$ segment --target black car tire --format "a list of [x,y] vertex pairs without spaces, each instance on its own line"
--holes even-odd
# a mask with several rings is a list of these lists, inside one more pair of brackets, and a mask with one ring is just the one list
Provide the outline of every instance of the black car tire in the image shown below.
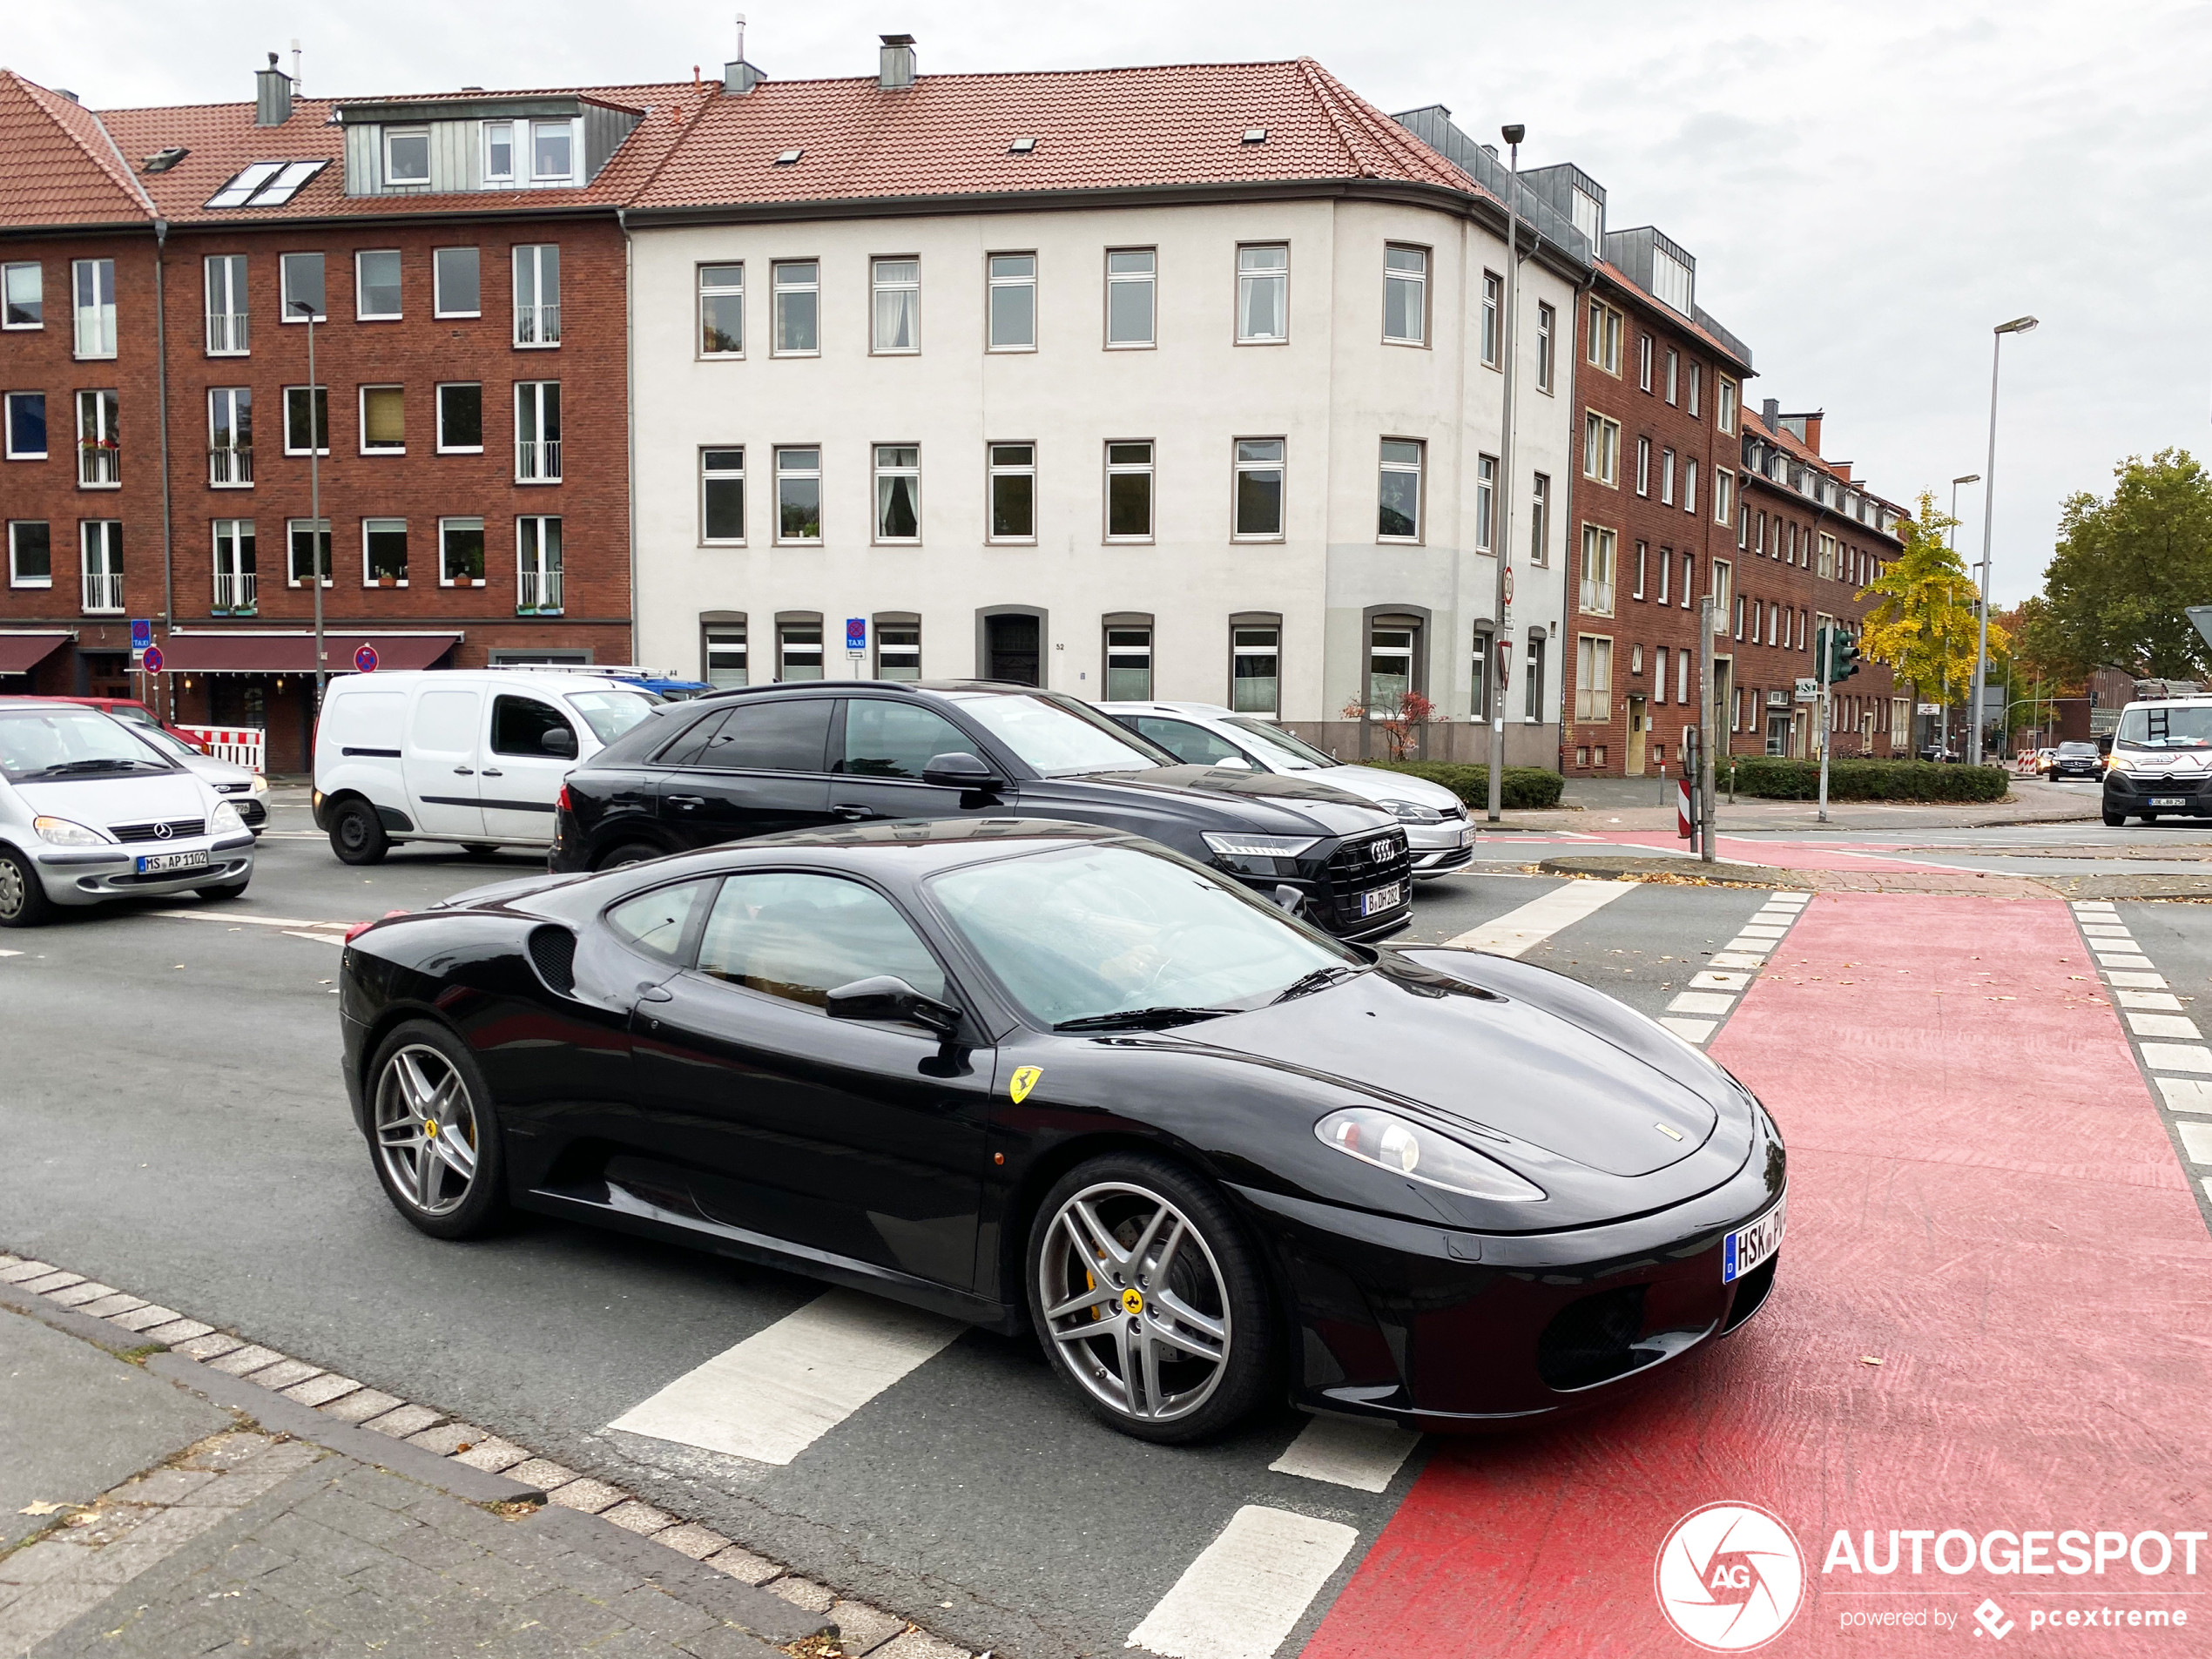
[[485,860],[495,856],[498,850],[496,844],[469,843],[463,846],[464,855],[475,860]]
[[2141,822],[2147,826],[2155,824],[2157,820],[2159,815],[2155,813],[2144,813],[2138,815]]
[[375,809],[368,801],[357,798],[347,800],[334,809],[330,816],[328,833],[333,852],[341,862],[360,867],[382,861],[391,844]]
[[2127,815],[2123,813],[2118,813],[2106,808],[2101,814],[2103,824],[2108,827],[2119,827],[2124,826]]
[[[481,1236],[496,1227],[505,1215],[503,1144],[493,1097],[467,1045],[446,1026],[419,1019],[398,1026],[381,1043],[366,1076],[367,1134],[373,1166],[393,1205],[413,1226],[435,1238],[458,1240]],[[442,1132],[470,1148],[472,1170],[458,1203],[444,1204],[455,1170],[449,1159],[439,1158],[428,1204],[422,1189],[405,1179],[413,1159],[402,1155],[406,1138],[390,1108],[404,1111],[411,1096],[401,1074],[411,1062],[414,1076],[441,1090],[448,1077],[457,1082],[461,1095]],[[425,1136],[414,1137],[421,1157],[433,1157]]]
[[0,927],[24,927],[41,925],[50,920],[54,907],[30,859],[12,848],[0,848]]
[[663,856],[663,849],[650,843],[634,841],[619,844],[597,858],[592,867],[594,872],[602,872]]
[[225,900],[241,897],[246,891],[251,882],[251,872],[245,877],[234,881],[200,887],[195,890],[199,898],[211,900]]
[[[1063,1175],[1042,1200],[1033,1219],[1024,1258],[1024,1277],[1034,1328],[1055,1369],[1096,1416],[1121,1433],[1156,1443],[1184,1444],[1217,1436],[1250,1414],[1276,1379],[1274,1309],[1258,1254],[1220,1192],[1208,1181],[1168,1158],[1141,1153],[1116,1153],[1089,1160]],[[1163,1329],[1148,1296],[1169,1312],[1163,1328],[1174,1329],[1179,1307],[1211,1316],[1215,1301],[1225,1315],[1225,1351],[1213,1366],[1213,1381],[1194,1406],[1159,1418],[1115,1402],[1120,1379],[1108,1374],[1106,1361],[1121,1345],[1103,1332],[1122,1315],[1103,1316],[1103,1305],[1084,1310],[1103,1330],[1097,1338],[1082,1337],[1074,1327],[1082,1312],[1063,1316],[1058,1334],[1048,1313],[1047,1285],[1065,1273],[1073,1258],[1073,1242],[1062,1219],[1073,1202],[1092,1193],[1091,1208],[1124,1249],[1140,1241],[1148,1205],[1174,1211],[1200,1250],[1178,1249],[1168,1266],[1164,1291],[1142,1270],[1150,1258],[1138,1257],[1120,1294],[1140,1293],[1129,1325],[1143,1328],[1147,1312]],[[1170,1366],[1187,1373],[1204,1365],[1163,1347],[1161,1393],[1168,1397]],[[1103,1284],[1086,1271],[1086,1288],[1112,1295],[1117,1287],[1109,1271]],[[1106,1259],[1094,1248],[1089,1258],[1104,1267]]]

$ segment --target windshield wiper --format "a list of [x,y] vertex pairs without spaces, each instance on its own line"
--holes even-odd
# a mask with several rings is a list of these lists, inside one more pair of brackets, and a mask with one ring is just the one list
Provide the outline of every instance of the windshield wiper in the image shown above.
[[1341,964],[1324,967],[1300,977],[1272,1000],[1278,1003],[1322,989],[1345,978],[1356,976],[1365,969]]
[[1056,1023],[1052,1029],[1060,1032],[1102,1031],[1128,1028],[1160,1028],[1207,1020],[1244,1011],[1238,1008],[1210,1007],[1158,1006],[1086,1016]]
[[135,770],[142,763],[136,759],[109,757],[87,759],[51,765],[43,768],[33,776],[46,776],[54,774],[116,769]]

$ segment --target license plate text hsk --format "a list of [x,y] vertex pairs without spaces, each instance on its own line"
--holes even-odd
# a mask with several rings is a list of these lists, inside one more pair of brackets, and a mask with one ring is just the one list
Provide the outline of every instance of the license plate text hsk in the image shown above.
[[1723,1263],[1723,1283],[1734,1282],[1757,1268],[1775,1254],[1782,1242],[1786,1221],[1786,1197],[1757,1221],[1724,1237]]

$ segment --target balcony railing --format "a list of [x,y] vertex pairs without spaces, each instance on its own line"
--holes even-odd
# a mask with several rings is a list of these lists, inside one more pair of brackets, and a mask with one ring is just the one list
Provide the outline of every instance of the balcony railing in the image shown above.
[[557,482],[561,480],[561,440],[517,440],[517,477],[524,481]]
[[525,568],[519,570],[517,611],[521,614],[539,614],[559,613],[562,609],[562,573],[559,570],[542,570]]
[[248,351],[248,315],[242,313],[211,313],[206,315],[207,334],[207,351],[212,354],[246,354]]
[[214,577],[214,610],[234,615],[253,613],[257,608],[256,574],[250,571],[219,571]]
[[79,442],[80,484],[90,486],[119,486],[119,447],[114,440],[86,439]]
[[556,345],[561,338],[560,306],[557,302],[518,305],[516,317],[516,342],[520,345]]
[[233,447],[214,447],[209,450],[211,485],[218,486],[241,486],[253,484],[253,448],[250,444]]
[[120,613],[124,608],[122,571],[87,570],[83,575],[83,609],[86,614]]

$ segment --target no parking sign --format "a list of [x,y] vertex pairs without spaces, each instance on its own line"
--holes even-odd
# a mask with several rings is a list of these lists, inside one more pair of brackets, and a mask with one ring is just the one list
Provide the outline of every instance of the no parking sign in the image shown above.
[[150,675],[159,674],[163,670],[165,659],[163,652],[158,645],[149,644],[143,651],[142,664],[144,671]]
[[356,671],[362,673],[374,672],[379,664],[379,655],[373,644],[365,642],[358,647],[354,654],[353,660]]

